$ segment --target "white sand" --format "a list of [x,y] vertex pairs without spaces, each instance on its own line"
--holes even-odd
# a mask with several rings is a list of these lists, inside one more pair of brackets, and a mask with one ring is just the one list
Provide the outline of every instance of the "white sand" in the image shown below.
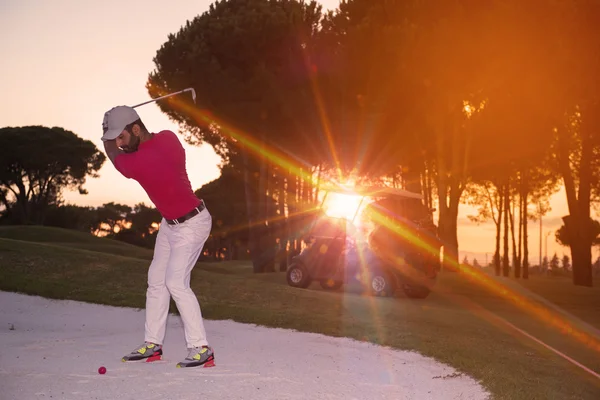
[[[477,382],[447,366],[413,352],[398,351],[358,341],[280,329],[272,329],[228,321],[205,321],[210,344],[215,347],[216,367],[179,369],[174,365],[186,355],[181,319],[176,316],[169,316],[164,360],[152,363],[122,363],[119,358],[143,341],[144,311],[104,306],[71,301],[58,301],[12,293],[0,292],[0,400],[51,399],[272,399],[420,399],[486,399],[489,395]],[[101,365],[107,368],[105,376],[96,372]]]

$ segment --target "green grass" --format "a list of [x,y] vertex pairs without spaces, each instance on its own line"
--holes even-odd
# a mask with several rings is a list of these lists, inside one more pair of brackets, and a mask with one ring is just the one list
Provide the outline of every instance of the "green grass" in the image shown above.
[[[600,354],[538,316],[559,317],[569,325],[595,335],[600,327],[600,289],[575,287],[565,278],[532,277],[526,282],[490,277],[496,285],[501,284],[526,297],[527,304],[543,307],[547,314],[516,304],[457,273],[442,273],[435,292],[425,300],[398,298],[374,298],[350,292],[325,292],[316,285],[304,291],[287,286],[284,273],[252,274],[250,264],[240,262],[199,263],[192,277],[192,285],[202,305],[204,316],[209,319],[225,319],[365,340],[399,349],[415,350],[434,357],[481,381],[496,399],[600,399],[600,381],[508,326],[503,321],[507,321],[593,370],[600,371]],[[148,258],[110,254],[108,244],[78,233],[67,241],[58,231],[54,244],[51,239],[26,241],[0,238],[0,290],[119,306],[144,307]],[[18,238],[30,240],[26,227]],[[92,246],[81,249],[82,242]]]
[[111,239],[98,237],[78,231],[51,227],[39,226],[22,226],[0,226],[0,238],[19,240],[42,243],[48,243],[70,247],[105,253],[114,254],[137,258],[151,259],[153,254],[152,250],[136,246],[123,242]]

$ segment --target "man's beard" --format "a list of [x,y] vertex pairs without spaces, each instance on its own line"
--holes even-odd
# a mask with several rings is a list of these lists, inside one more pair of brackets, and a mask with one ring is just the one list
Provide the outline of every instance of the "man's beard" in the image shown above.
[[130,141],[128,145],[122,148],[125,153],[132,153],[137,151],[140,143],[140,138],[137,136],[132,135],[130,139]]

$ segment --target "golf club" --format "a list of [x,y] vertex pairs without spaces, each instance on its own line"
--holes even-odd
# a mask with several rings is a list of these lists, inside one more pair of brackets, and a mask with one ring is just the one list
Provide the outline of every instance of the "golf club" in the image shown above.
[[196,101],[196,93],[194,88],[187,88],[180,91],[165,95],[136,105],[132,106],[132,108],[134,108],[153,102],[155,102],[164,98],[170,97],[187,91],[191,91],[192,93],[192,98],[195,105]]

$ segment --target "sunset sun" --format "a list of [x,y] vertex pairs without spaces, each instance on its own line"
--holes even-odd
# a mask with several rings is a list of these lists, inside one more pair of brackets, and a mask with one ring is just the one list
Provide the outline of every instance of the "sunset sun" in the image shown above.
[[328,216],[338,218],[345,218],[349,220],[352,220],[361,204],[361,196],[349,194],[333,193],[329,193],[327,198],[324,204],[324,208]]

